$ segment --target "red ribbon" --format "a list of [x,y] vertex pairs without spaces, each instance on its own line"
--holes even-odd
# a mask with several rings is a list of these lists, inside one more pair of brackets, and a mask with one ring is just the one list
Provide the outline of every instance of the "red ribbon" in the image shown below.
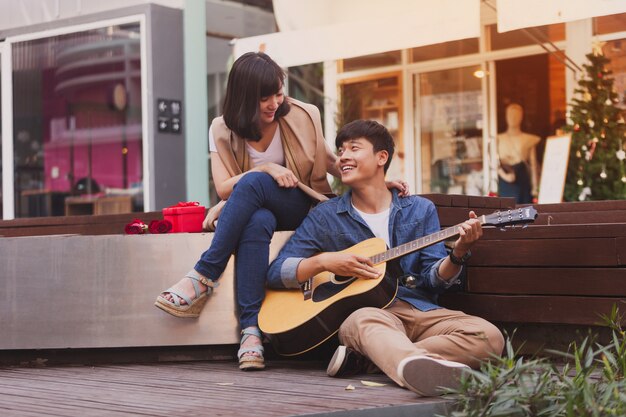
[[198,203],[200,202],[177,202],[179,203],[175,206],[172,207],[192,207],[201,205]]

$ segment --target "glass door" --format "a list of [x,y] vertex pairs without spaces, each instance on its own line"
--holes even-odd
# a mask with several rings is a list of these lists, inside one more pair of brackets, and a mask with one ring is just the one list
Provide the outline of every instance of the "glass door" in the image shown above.
[[395,153],[386,176],[389,179],[397,179],[404,178],[404,148],[402,126],[402,80],[401,73],[395,72],[344,80],[341,84],[341,92],[340,108],[335,122],[340,127],[354,120],[361,119],[374,120],[382,124],[387,128],[394,139],[395,145]]
[[111,214],[143,210],[143,133],[142,129],[140,23],[132,22],[44,37],[15,41],[11,44],[12,106],[14,174],[15,217],[30,217],[87,214]]
[[414,75],[415,95],[415,114],[419,119],[415,134],[416,138],[420,138],[421,146],[421,176],[423,193],[435,193],[485,195],[483,188],[483,115],[484,109],[481,74],[478,66],[449,69]]

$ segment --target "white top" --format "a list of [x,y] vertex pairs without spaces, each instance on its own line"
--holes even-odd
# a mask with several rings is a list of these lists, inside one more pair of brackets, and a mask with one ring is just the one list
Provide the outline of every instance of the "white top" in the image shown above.
[[359,210],[353,205],[352,206],[356,212],[361,216],[375,236],[383,239],[387,245],[388,248],[391,247],[390,243],[389,232],[389,222],[390,208],[378,213],[371,214],[365,213]]
[[[285,166],[285,160],[283,147],[280,133],[280,129],[277,128],[273,138],[268,148],[263,152],[258,151],[251,147],[250,145],[246,140],[246,148],[250,157],[250,162],[252,168],[266,163],[274,163]],[[210,152],[217,152],[214,136],[213,135],[211,129],[209,129],[209,148]]]

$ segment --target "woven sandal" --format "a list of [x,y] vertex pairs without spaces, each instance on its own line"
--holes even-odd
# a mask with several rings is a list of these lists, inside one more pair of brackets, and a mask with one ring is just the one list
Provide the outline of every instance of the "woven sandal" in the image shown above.
[[[193,300],[183,294],[178,293],[171,287],[160,294],[156,299],[155,306],[172,315],[185,318],[197,318],[202,310],[209,296],[218,284],[201,275],[193,269],[184,276],[191,280],[194,288],[195,296]],[[198,281],[208,287],[205,291],[200,291]],[[163,296],[168,293],[171,294],[173,301],[170,301]],[[183,300],[187,303],[181,306],[181,300]]]
[[[264,347],[261,343],[260,345],[238,349],[239,368],[246,371],[251,370],[261,370],[265,368],[265,364],[263,355],[264,351]],[[262,336],[260,330],[256,327],[249,327],[241,331],[242,337],[240,344],[242,344],[251,336],[255,336],[262,340]],[[256,353],[259,355],[245,355],[249,353]]]

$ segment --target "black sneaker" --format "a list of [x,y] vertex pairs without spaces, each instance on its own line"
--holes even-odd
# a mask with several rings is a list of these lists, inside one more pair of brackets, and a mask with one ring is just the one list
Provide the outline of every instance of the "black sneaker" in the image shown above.
[[327,369],[327,375],[331,377],[343,377],[357,374],[365,371],[369,362],[363,355],[343,345],[339,345],[329,363]]

